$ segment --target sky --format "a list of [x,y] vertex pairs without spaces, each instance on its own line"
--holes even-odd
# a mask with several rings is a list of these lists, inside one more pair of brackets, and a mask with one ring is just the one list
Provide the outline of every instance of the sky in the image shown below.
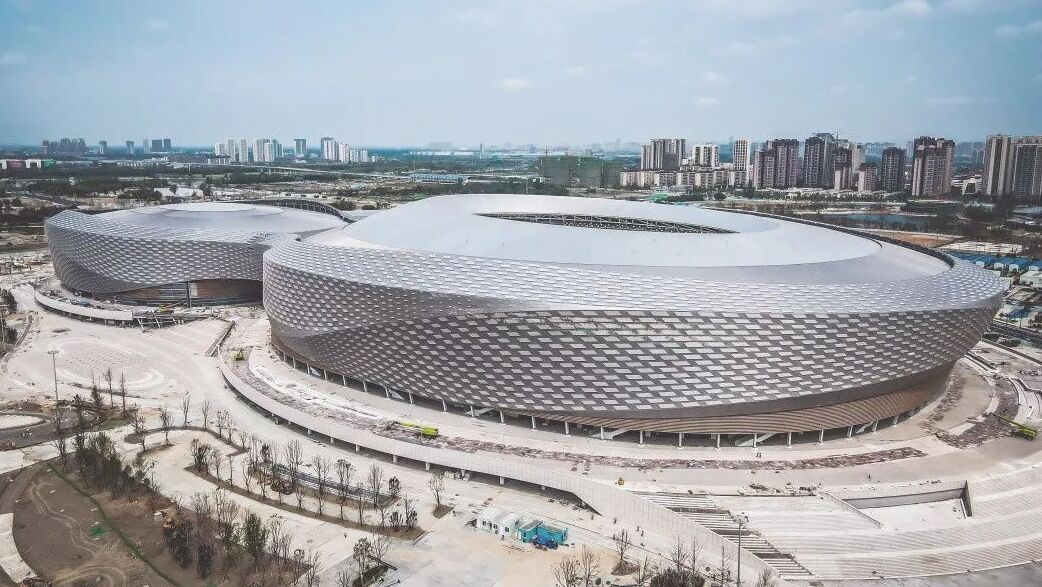
[[84,137],[89,144],[171,136],[176,145],[207,145],[227,137],[307,138],[312,144],[324,135],[362,146],[420,146],[429,142],[569,144],[675,136],[697,141],[804,136],[829,130],[859,141],[905,140],[923,133],[975,141],[993,133],[1042,134],[1042,0],[513,0],[247,1],[0,0],[0,144],[38,144],[43,138]]

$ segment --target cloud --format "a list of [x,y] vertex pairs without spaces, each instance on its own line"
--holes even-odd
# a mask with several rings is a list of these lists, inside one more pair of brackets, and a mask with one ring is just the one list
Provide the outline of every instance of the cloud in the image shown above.
[[160,18],[152,18],[145,21],[146,28],[153,30],[162,30],[168,28],[169,24],[167,20]]
[[946,106],[954,106],[970,104],[973,100],[964,96],[949,96],[945,97],[934,97],[925,99],[925,103],[929,105]]
[[719,99],[714,97],[699,97],[695,99],[695,105],[702,107],[713,107],[719,105]]
[[925,0],[902,0],[884,8],[856,8],[843,13],[840,18],[840,24],[848,26],[867,26],[877,24],[885,20],[891,20],[899,18],[916,17],[923,17],[932,13],[932,6]]
[[506,78],[499,81],[496,86],[501,89],[514,91],[515,90],[521,90],[529,88],[533,85],[529,79],[513,77],[511,78]]
[[469,10],[452,15],[452,19],[461,24],[472,26],[489,26],[498,23],[496,16],[488,12],[480,10]]
[[1009,24],[1000,26],[995,29],[995,33],[1000,36],[1011,37],[1033,34],[1042,34],[1042,20],[1037,20],[1021,25],[1015,25]]
[[23,64],[27,62],[27,56],[22,51],[16,51],[14,52],[7,52],[0,54],[0,66],[11,66]]
[[708,83],[717,85],[726,83],[728,80],[727,76],[718,72],[710,70],[705,72],[702,77],[703,81]]
[[887,11],[893,14],[908,15],[924,15],[930,13],[932,9],[929,3],[925,0],[903,0],[891,6]]
[[727,46],[727,52],[736,55],[749,55],[764,51],[779,49],[789,47],[794,44],[794,37],[787,36],[772,37],[748,41],[736,41]]
[[820,8],[819,0],[695,0],[692,7],[699,12],[721,14],[731,16],[759,18],[767,18],[813,10]]
[[584,77],[590,72],[583,66],[576,66],[570,66],[565,69],[565,73],[570,76],[577,77]]

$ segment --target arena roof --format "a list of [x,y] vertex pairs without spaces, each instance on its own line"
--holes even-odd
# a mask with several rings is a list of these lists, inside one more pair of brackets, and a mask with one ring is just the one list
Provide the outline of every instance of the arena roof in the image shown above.
[[174,228],[259,233],[293,233],[307,235],[342,226],[344,222],[331,215],[279,207],[240,203],[210,202],[188,203],[140,207],[99,214],[97,218],[112,222],[148,227]]
[[387,248],[439,254],[568,265],[597,266],[634,273],[663,274],[754,283],[845,283],[895,281],[937,275],[951,268],[943,259],[870,237],[816,225],[768,217],[689,206],[673,206],[640,202],[571,197],[484,194],[433,197],[384,211],[337,230],[317,235],[308,240],[328,246]]

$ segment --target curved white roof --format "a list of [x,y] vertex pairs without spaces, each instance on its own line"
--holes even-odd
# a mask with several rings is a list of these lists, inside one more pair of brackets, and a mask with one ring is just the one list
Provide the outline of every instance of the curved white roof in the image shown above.
[[294,209],[251,204],[218,202],[199,202],[140,207],[99,214],[98,218],[108,221],[146,227],[154,227],[228,231],[232,232],[301,234],[308,235],[345,225],[341,220],[331,215]]
[[400,249],[437,254],[568,265],[612,267],[617,270],[755,282],[831,282],[894,281],[940,274],[951,267],[943,260],[902,246],[817,225],[691,206],[679,206],[590,198],[491,194],[432,197],[384,211],[337,230],[317,235],[308,240],[330,246]]

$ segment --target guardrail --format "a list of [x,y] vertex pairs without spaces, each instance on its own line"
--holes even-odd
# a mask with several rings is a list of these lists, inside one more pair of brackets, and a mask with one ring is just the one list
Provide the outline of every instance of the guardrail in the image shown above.
[[582,502],[603,515],[610,515],[625,523],[650,528],[666,536],[678,537],[688,541],[694,538],[700,540],[706,552],[719,552],[728,559],[735,561],[740,554],[743,567],[754,577],[766,569],[777,572],[761,559],[746,551],[740,551],[735,544],[694,521],[632,493],[603,482],[585,479],[574,474],[542,468],[531,463],[523,463],[504,458],[491,458],[487,453],[469,453],[379,436],[329,419],[308,414],[265,395],[242,380],[226,362],[222,353],[218,364],[223,377],[231,389],[260,409],[305,429],[344,443],[357,445],[385,454],[451,469],[473,472],[560,490],[577,496]]

